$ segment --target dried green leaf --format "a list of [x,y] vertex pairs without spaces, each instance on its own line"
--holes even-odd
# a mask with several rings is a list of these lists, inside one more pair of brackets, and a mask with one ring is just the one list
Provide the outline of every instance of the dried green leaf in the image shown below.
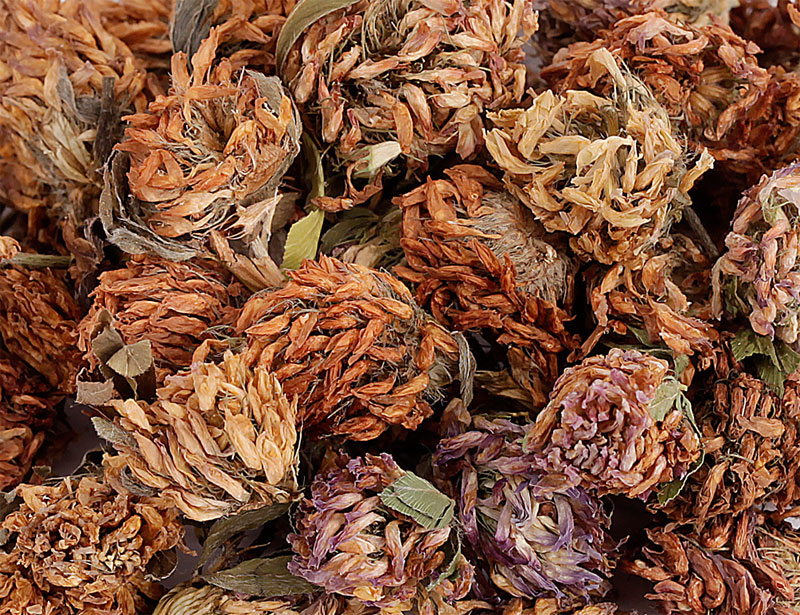
[[318,147],[311,136],[307,133],[302,133],[302,147],[306,165],[306,178],[307,182],[311,187],[307,198],[307,202],[324,195],[326,190],[326,182],[324,168],[322,162],[322,155]]
[[119,427],[112,422],[100,417],[93,417],[91,420],[94,428],[99,437],[111,443],[117,447],[126,448],[131,448],[136,449],[136,442],[129,433]]
[[649,406],[651,416],[657,421],[663,421],[666,416],[675,408],[682,394],[682,386],[674,377],[666,377],[662,382],[658,388],[655,395]]
[[353,5],[358,0],[302,0],[295,7],[289,15],[282,28],[276,44],[276,65],[280,75],[288,54],[294,44],[305,30],[318,20],[334,11]]
[[659,505],[663,506],[667,504],[680,494],[691,476],[703,465],[706,453],[702,452],[697,461],[692,465],[686,475],[681,478],[676,479],[665,485],[659,492],[657,497]]
[[106,362],[107,366],[123,377],[133,379],[144,374],[153,366],[153,358],[150,340],[142,340],[133,344],[127,345],[120,349]]
[[124,342],[121,336],[116,330],[109,326],[102,330],[98,335],[94,337],[91,343],[93,352],[100,362],[104,364],[121,349],[125,346]]
[[410,517],[423,527],[430,530],[443,528],[449,525],[453,519],[455,504],[453,500],[435,488],[431,483],[411,472],[406,472],[403,476],[392,483],[379,494],[382,503],[395,511]]
[[303,218],[292,225],[287,235],[282,265],[282,270],[293,270],[299,267],[304,259],[314,259],[317,253],[320,235],[324,219],[324,212],[320,210],[314,210]]
[[203,551],[197,565],[201,567],[207,562],[214,551],[235,535],[258,528],[288,512],[289,504],[275,504],[217,520],[211,527],[203,546]]
[[79,404],[93,406],[102,406],[108,403],[114,397],[114,385],[112,380],[107,380],[102,382],[82,381],[78,380],[77,386],[76,402]]
[[364,207],[354,207],[353,209],[342,212],[339,216],[339,221],[323,234],[320,244],[321,252],[328,254],[337,247],[350,242],[360,242],[379,221],[379,217],[368,209]]
[[288,571],[287,566],[292,557],[285,556],[267,559],[255,559],[244,562],[232,568],[203,576],[209,583],[227,590],[243,593],[249,595],[265,597],[290,596],[314,592],[318,588],[303,579],[292,574]]
[[754,355],[763,355],[774,359],[775,364],[778,360],[772,342],[769,338],[756,334],[752,329],[746,328],[739,331],[731,342],[731,350],[734,357],[738,362]]
[[170,33],[173,51],[177,52],[182,51],[191,59],[203,40],[208,36],[211,26],[211,17],[218,4],[218,0],[178,0],[175,4]]

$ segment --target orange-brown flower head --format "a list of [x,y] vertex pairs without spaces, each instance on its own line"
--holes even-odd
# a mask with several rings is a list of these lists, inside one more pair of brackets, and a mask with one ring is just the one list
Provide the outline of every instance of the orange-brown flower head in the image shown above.
[[102,314],[107,310],[124,344],[132,344],[149,339],[160,382],[167,375],[191,365],[192,354],[203,341],[210,337],[212,328],[234,324],[246,292],[223,267],[212,261],[198,258],[182,263],[176,263],[156,257],[133,255],[123,268],[104,272],[99,277],[99,284],[92,293],[93,303],[89,312],[79,324],[79,347],[92,367],[97,367],[97,360],[91,348],[91,341],[100,323]]
[[[282,73],[318,142],[333,145],[333,164],[345,167],[350,181],[353,174],[377,175],[375,146],[391,151],[378,150],[390,160],[401,154],[409,172],[427,169],[429,156],[441,156],[454,151],[462,158],[469,158],[479,151],[483,142],[483,111],[517,105],[525,92],[524,42],[536,28],[536,15],[529,0],[478,0],[467,2],[460,0],[363,0],[321,18],[305,30],[288,56]],[[348,207],[364,200],[375,191],[369,186],[359,193],[348,180],[349,189],[339,207]]]
[[9,536],[0,552],[0,593],[5,611],[11,613],[48,613],[68,615],[133,615],[150,612],[146,599],[157,599],[162,591],[160,585],[148,581],[148,565],[155,562],[158,556],[181,543],[184,529],[175,509],[165,507],[163,501],[115,491],[108,483],[93,477],[63,479],[51,486],[22,485],[16,489],[23,502],[1,522],[0,529]]
[[416,284],[416,298],[443,324],[458,330],[490,329],[500,333],[498,341],[524,347],[529,350],[548,384],[536,388],[549,389],[558,374],[556,355],[576,346],[563,324],[569,319],[573,292],[575,264],[565,248],[566,242],[562,236],[546,232],[530,210],[504,188],[501,182],[480,166],[460,165],[446,170],[446,179],[429,179],[425,184],[395,200],[403,212],[401,244],[408,264],[395,269],[398,275]]
[[[75,346],[77,323],[80,318],[80,311],[64,281],[64,276],[49,268],[36,268],[5,264],[0,266],[0,337],[8,350],[35,369],[53,386],[65,392],[74,390],[74,381],[80,362],[80,354]],[[0,260],[11,258],[20,253],[19,243],[9,237],[0,237]]]
[[565,371],[556,383],[548,404],[530,427],[526,436],[526,448],[535,454],[542,469],[562,476],[567,483],[579,485],[601,494],[623,494],[629,497],[646,497],[673,481],[682,479],[701,455],[700,441],[689,420],[679,384],[670,374],[667,362],[637,351],[614,348],[606,355],[594,356]]
[[251,369],[245,365],[243,356],[226,351],[221,360],[213,361],[206,356],[209,350],[208,342],[196,351],[191,368],[169,377],[157,393],[157,400],[152,403],[130,399],[110,401],[114,424],[120,429],[100,432],[108,435],[134,478],[142,484],[156,490],[191,519],[204,521],[278,502],[291,501],[295,491],[296,407],[284,394],[276,377],[261,366]]
[[696,162],[687,163],[687,152],[673,129],[667,111],[656,102],[643,84],[620,70],[608,52],[602,49],[591,55],[590,62],[596,72],[611,74],[616,91],[607,99],[586,91],[570,90],[561,95],[547,91],[535,97],[528,108],[508,110],[488,114],[494,128],[486,134],[487,147],[495,162],[505,173],[506,187],[528,207],[547,230],[571,234],[570,245],[579,259],[613,265],[619,263],[631,268],[641,268],[647,250],[666,234],[689,200],[687,194],[697,178],[711,166],[711,158],[704,152]]
[[136,43],[154,22],[156,30],[166,27],[157,17],[158,9],[139,20],[133,11],[128,17],[132,21],[121,25],[108,10],[110,4],[100,0],[3,0],[0,11],[0,126],[9,133],[13,159],[20,163],[20,168],[30,179],[59,192],[61,197],[54,201],[78,222],[97,212],[97,198],[102,181],[101,168],[119,135],[119,111],[128,108],[142,110],[158,91],[159,86],[148,79],[146,64],[125,41],[126,37],[135,49]]
[[267,257],[272,218],[280,198],[278,184],[299,150],[300,123],[294,106],[277,79],[245,69],[234,73],[230,61],[213,62],[221,30],[214,28],[193,57],[191,74],[184,52],[172,56],[172,87],[169,94],[152,102],[146,111],[125,118],[129,122],[106,176],[106,184],[101,205],[101,218],[111,241],[130,253],[151,252],[172,260],[185,260],[207,249],[206,241],[215,230],[230,240],[241,240],[250,257]]
[[46,438],[46,428],[51,425],[56,415],[58,404],[63,400],[63,395],[53,392],[41,376],[16,357],[0,352],[0,489],[6,490],[17,485],[26,475],[34,462],[34,457]]
[[433,413],[430,403],[441,399],[441,387],[450,382],[457,371],[459,348],[451,334],[419,308],[407,288],[392,275],[322,256],[318,262],[304,261],[300,268],[289,273],[289,281],[282,289],[260,292],[248,301],[237,324],[238,331],[247,336],[248,346],[246,353],[248,364],[264,366],[276,375],[288,397],[298,396],[298,420],[313,434],[342,435],[355,440],[368,440],[378,436],[392,424],[412,430]]
[[613,80],[593,68],[592,56],[599,50],[607,50],[620,65],[624,64],[649,87],[694,150],[706,147],[715,158],[739,172],[760,174],[764,162],[758,159],[764,154],[750,146],[766,130],[776,140],[781,134],[775,123],[757,121],[763,115],[784,121],[768,109],[763,98],[771,83],[770,73],[757,63],[758,46],[736,35],[730,28],[717,22],[701,26],[673,21],[664,11],[653,11],[621,20],[594,41],[576,43],[560,51],[551,64],[542,71],[542,76],[559,91],[586,87],[601,95],[610,95],[616,86]]
[[218,28],[219,46],[216,51],[216,60],[228,59],[234,70],[248,68],[270,76],[276,74],[276,60],[275,55],[277,38],[286,19],[296,4],[296,0],[220,0],[199,5],[191,0],[178,0],[172,19],[171,34],[174,51],[184,51],[191,59],[212,28]]

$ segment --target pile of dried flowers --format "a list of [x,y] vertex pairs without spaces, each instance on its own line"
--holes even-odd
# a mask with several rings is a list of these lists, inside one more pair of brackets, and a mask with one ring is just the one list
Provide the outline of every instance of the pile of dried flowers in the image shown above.
[[[672,615],[800,615],[800,336],[800,6],[785,0],[0,0],[0,613],[27,615],[611,615],[646,609]],[[630,574],[651,588],[633,596]],[[90,421],[96,434],[72,434]]]

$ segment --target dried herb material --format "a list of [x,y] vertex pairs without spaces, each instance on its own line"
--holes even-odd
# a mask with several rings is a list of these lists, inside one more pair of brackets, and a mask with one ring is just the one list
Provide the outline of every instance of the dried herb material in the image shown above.
[[562,609],[604,596],[609,590],[615,544],[607,532],[611,520],[601,503],[579,487],[561,488],[548,484],[548,478],[533,470],[534,461],[522,451],[523,428],[508,420],[469,415],[457,399],[448,407],[448,411],[459,414],[460,424],[441,441],[434,456],[433,465],[442,487],[452,491],[458,502],[458,514],[465,533],[464,549],[476,568],[477,594],[490,600],[509,596],[530,599],[546,596],[555,597]]
[[97,367],[98,359],[92,350],[91,342],[101,325],[101,316],[105,310],[113,318],[113,326],[121,335],[123,343],[130,344],[149,339],[157,369],[158,381],[162,382],[167,375],[191,365],[191,357],[198,346],[212,335],[211,328],[233,326],[247,292],[224,268],[211,260],[195,259],[185,263],[175,263],[155,257],[133,255],[123,268],[103,272],[99,278],[99,284],[92,293],[93,303],[89,313],[80,323],[78,345],[92,368]]
[[262,599],[244,596],[239,592],[233,592],[209,585],[199,586],[178,586],[162,597],[152,615],[322,615],[326,613],[330,615],[344,615],[343,601],[333,596],[320,597],[309,604],[295,604],[289,601],[278,599]]
[[461,165],[446,170],[447,179],[437,180],[429,179],[425,184],[396,200],[403,212],[402,246],[409,265],[395,268],[397,273],[417,285],[416,297],[441,323],[459,330],[490,329],[499,332],[498,342],[540,347],[545,353],[557,353],[574,344],[572,337],[564,328],[573,295],[575,264],[562,250],[562,238],[547,233],[528,210],[490,174],[479,166]]
[[305,261],[300,268],[289,273],[289,281],[282,289],[255,294],[246,304],[237,323],[238,332],[247,335],[246,361],[251,365],[261,365],[274,373],[289,398],[298,397],[298,420],[312,436],[342,435],[354,440],[374,439],[392,424],[415,430],[433,412],[430,404],[442,398],[441,387],[452,381],[458,372],[459,347],[452,335],[417,306],[409,290],[391,275],[323,256],[319,262]]
[[793,380],[786,390],[783,400],[761,381],[749,375],[732,372],[728,377],[713,383],[713,402],[700,407],[696,415],[697,423],[701,432],[705,459],[704,464],[690,476],[682,492],[663,509],[673,518],[682,522],[691,522],[706,545],[722,544],[737,530],[737,517],[755,505],[770,503],[782,511],[796,502],[800,495],[797,473],[800,469],[800,443],[798,433],[800,426],[800,401],[797,397],[797,382]]
[[101,202],[101,218],[111,241],[130,253],[150,252],[172,260],[184,260],[203,252],[211,232],[220,231],[229,241],[240,239],[249,258],[269,260],[268,246],[273,216],[280,200],[278,184],[299,150],[300,125],[296,110],[277,78],[246,70],[235,73],[229,60],[214,62],[220,31],[213,28],[189,65],[183,52],[172,57],[172,85],[169,96],[157,98],[144,112],[124,118],[130,123],[106,174],[106,184]]
[[488,114],[494,128],[486,135],[486,145],[496,164],[504,171],[506,185],[550,232],[564,232],[571,235],[570,245],[578,258],[611,265],[621,263],[631,268],[641,268],[647,250],[666,234],[689,200],[687,194],[696,179],[711,166],[712,161],[706,153],[688,167],[686,160],[687,154],[673,130],[668,114],[655,100],[643,84],[619,70],[608,51],[601,49],[590,54],[588,61],[596,72],[610,74],[616,91],[611,98],[602,98],[585,91],[568,91],[562,96],[546,91],[536,97],[527,109],[512,109]]
[[[150,90],[155,84],[148,79],[146,63],[115,33],[131,35],[131,22],[127,23],[128,32],[120,32],[104,1],[4,0],[0,9],[0,31],[4,32],[0,46],[0,125],[10,137],[6,144],[13,148],[13,159],[19,162],[24,183],[37,182],[57,191],[61,196],[52,202],[79,223],[96,211],[96,200],[102,181],[100,170],[115,140],[120,108],[143,109],[158,91]],[[154,15],[150,13],[136,26],[147,30]]]
[[246,366],[242,356],[226,351],[220,361],[206,358],[211,349],[207,341],[195,352],[191,368],[168,378],[165,385],[157,390],[158,400],[151,404],[131,399],[110,401],[117,430],[100,428],[101,433],[111,441],[134,478],[144,485],[155,489],[191,519],[202,521],[216,519],[225,515],[292,499],[296,490],[295,475],[297,432],[295,425],[296,406],[286,398],[277,379],[262,366],[251,369]]
[[397,608],[414,598],[420,589],[433,583],[438,596],[452,602],[466,596],[472,581],[472,568],[460,554],[448,554],[455,531],[449,526],[427,530],[412,517],[383,506],[381,493],[406,474],[387,453],[351,459],[343,455],[335,460],[334,467],[318,475],[311,486],[311,498],[302,500],[295,516],[296,532],[287,537],[295,553],[288,570],[332,593],[355,597],[367,605],[385,609]]
[[800,215],[800,163],[777,171],[746,192],[736,209],[730,231],[725,240],[726,250],[714,266],[713,291],[713,308],[716,316],[747,316],[755,334],[796,346],[800,337],[800,300],[798,296],[800,282],[797,263]]
[[697,543],[697,535],[685,532],[678,532],[670,527],[648,530],[649,542],[636,559],[626,564],[628,571],[654,582],[653,592],[646,597],[658,603],[662,611],[668,615],[675,613],[698,615],[737,615],[741,613],[756,613],[764,615],[796,615],[799,611],[794,593],[800,590],[797,574],[797,550],[800,545],[798,533],[790,528],[781,528],[780,532],[764,526],[756,526],[756,514],[751,512],[739,526],[733,543],[718,549],[704,548]]
[[771,83],[770,72],[758,66],[756,55],[759,51],[756,45],[737,36],[729,27],[716,23],[701,26],[674,22],[663,11],[654,11],[619,21],[594,42],[576,43],[558,53],[552,63],[542,71],[542,76],[558,89],[589,88],[600,94],[610,94],[616,85],[592,68],[592,55],[602,49],[609,51],[619,63],[623,62],[650,88],[672,118],[676,118],[676,126],[695,150],[706,146],[710,153],[728,169],[756,179],[764,169],[778,165],[762,158],[768,153],[750,145],[769,135],[765,140],[778,139],[786,121],[770,122],[771,118],[780,119],[776,110],[765,110],[764,95]]
[[41,377],[20,360],[0,351],[0,489],[6,490],[17,485],[27,474],[34,462],[34,458],[46,438],[46,429],[52,424],[63,395],[54,392]]
[[598,33],[607,28],[613,27],[615,23],[624,18],[657,9],[664,9],[675,22],[685,21],[699,25],[711,23],[727,23],[731,9],[737,6],[740,0],[536,0],[533,6],[540,11],[540,29],[535,39],[538,47],[545,58],[550,57],[561,48],[577,41],[591,41],[597,38]]
[[626,271],[623,266],[617,265],[608,270],[596,268],[591,283],[590,300],[597,327],[584,343],[583,352],[588,353],[606,332],[627,333],[630,329],[643,331],[649,344],[665,343],[676,355],[700,355],[703,365],[707,366],[715,351],[719,335],[711,323],[711,263],[696,244],[687,236],[675,233],[660,242],[656,249],[649,253],[641,269],[633,272]]
[[794,0],[738,0],[738,6],[731,11],[730,22],[731,28],[744,39],[755,42],[763,52],[759,57],[761,65],[767,67],[780,64],[787,70],[792,70],[800,59],[800,25],[795,22],[800,22],[800,12]]
[[[381,168],[400,154],[409,173],[427,170],[428,158],[455,152],[462,158],[470,158],[482,148],[483,111],[518,105],[525,91],[524,43],[537,26],[530,0],[493,0],[430,2],[418,0],[361,0],[346,8],[326,15],[308,27],[288,56],[282,73],[319,143],[332,144],[332,163],[346,170],[347,192],[343,197],[316,199],[321,208],[344,209],[363,202],[379,189]],[[359,190],[352,181],[361,177],[367,184]]]
[[208,0],[200,3],[190,0],[178,0],[172,22],[171,33],[174,51],[184,51],[191,59],[212,28],[217,28],[219,44],[216,54],[216,63],[225,58],[229,60],[234,70],[248,68],[269,75],[276,75],[276,60],[275,53],[278,34],[295,4],[295,0]]
[[79,309],[65,283],[62,273],[46,268],[29,268],[12,265],[5,265],[1,262],[20,253],[20,246],[13,238],[0,236],[0,337],[8,351],[23,360],[37,371],[53,386],[66,393],[74,390],[75,380],[80,361],[80,354],[75,347],[77,322],[80,318]]
[[66,614],[99,615],[149,613],[148,599],[157,599],[162,591],[160,585],[148,581],[148,567],[159,555],[179,544],[183,535],[183,526],[174,509],[167,508],[157,499],[136,497],[124,492],[116,492],[106,482],[90,477],[80,479],[66,478],[51,486],[20,485],[16,490],[23,500],[18,510],[5,517],[0,527],[10,537],[0,552],[0,598],[9,613],[37,612]]
[[618,494],[645,499],[668,483],[683,478],[702,455],[700,440],[690,422],[691,410],[681,392],[679,383],[670,375],[667,362],[635,350],[624,350],[616,348],[605,355],[588,358],[577,366],[566,369],[556,383],[548,404],[527,430],[525,449],[535,454],[539,468],[561,476],[560,482],[582,486],[601,495]]

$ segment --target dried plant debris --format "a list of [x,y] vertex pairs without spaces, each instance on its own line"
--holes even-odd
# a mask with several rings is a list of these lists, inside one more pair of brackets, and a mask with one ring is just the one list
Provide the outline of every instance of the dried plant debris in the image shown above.
[[688,474],[695,469],[702,454],[701,442],[693,423],[691,404],[682,391],[683,387],[671,372],[668,362],[639,351],[614,348],[606,355],[591,357],[574,367],[567,368],[556,383],[547,405],[527,430],[524,449],[533,453],[540,468],[559,476],[558,483],[565,485],[580,485],[599,494],[620,494],[647,500],[651,494],[678,489]]
[[777,171],[746,192],[736,209],[729,233],[725,239],[726,250],[714,266],[713,304],[716,317],[746,316],[753,331],[760,336],[797,347],[800,336],[800,325],[797,283],[798,217],[800,213],[800,165],[796,164]]
[[799,612],[795,595],[798,590],[797,559],[800,536],[789,527],[773,528],[757,524],[756,513],[751,512],[738,527],[736,537],[730,545],[714,549],[706,548],[698,544],[696,535],[665,528],[648,530],[649,543],[634,560],[625,564],[628,570],[653,582],[653,592],[646,597],[658,603],[665,614],[682,613],[701,615],[735,615],[741,613],[756,613],[766,615],[795,615]]
[[[6,144],[12,147],[12,158],[18,162],[25,182],[36,182],[60,193],[53,204],[77,222],[97,212],[97,197],[102,181],[102,167],[120,133],[119,114],[124,109],[143,110],[159,91],[156,81],[148,78],[148,62],[136,55],[137,41],[141,42],[141,33],[155,24],[153,36],[158,37],[160,9],[148,11],[139,22],[132,10],[122,28],[109,10],[113,3],[102,0],[77,1],[41,0],[4,0],[0,13],[0,29],[3,34],[0,44],[0,125],[9,135]],[[131,31],[132,26],[141,29],[138,37]]]
[[586,91],[570,90],[561,95],[546,91],[535,97],[528,108],[508,110],[488,114],[494,128],[486,134],[487,148],[496,164],[505,172],[506,187],[525,204],[549,232],[562,232],[570,235],[570,245],[578,259],[611,265],[621,263],[631,268],[641,268],[646,254],[669,230],[689,202],[688,191],[713,162],[706,152],[693,162],[672,127],[668,114],[642,83],[619,69],[608,51],[602,48],[593,52],[588,60],[596,72],[611,75],[615,91],[611,98],[602,98]]
[[685,235],[674,233],[662,241],[649,253],[641,269],[631,272],[619,264],[609,269],[595,268],[590,279],[590,303],[598,328],[584,341],[583,353],[590,352],[606,332],[624,334],[632,332],[644,342],[650,344],[664,343],[676,355],[700,355],[702,363],[707,366],[716,352],[719,335],[711,322],[711,262],[695,242]]
[[80,318],[80,312],[61,272],[48,268],[36,268],[11,264],[22,255],[19,244],[13,238],[2,236],[0,242],[0,338],[9,351],[39,372],[50,384],[66,393],[74,391],[75,379],[80,363],[80,354],[75,346],[77,322]]
[[0,489],[5,490],[15,486],[24,479],[34,462],[35,458],[47,435],[47,428],[51,426],[64,395],[54,391],[42,377],[17,358],[0,350]]
[[599,50],[608,50],[619,63],[624,63],[649,87],[694,149],[705,147],[740,184],[740,174],[753,184],[765,172],[771,172],[796,156],[798,144],[797,91],[797,76],[778,67],[768,70],[758,65],[759,46],[738,36],[728,27],[717,22],[702,26],[674,22],[666,13],[655,11],[621,20],[595,41],[576,43],[562,50],[542,72],[543,77],[557,89],[589,88],[596,93],[606,95],[613,91],[615,83],[592,67],[592,57]]
[[424,480],[399,468],[390,455],[384,454],[351,459],[343,455],[334,460],[331,468],[317,476],[311,487],[311,498],[302,501],[296,515],[296,532],[288,537],[295,554],[289,566],[290,571],[331,592],[357,598],[369,607],[397,608],[414,598],[421,587],[428,586],[441,597],[450,602],[463,598],[469,589],[472,579],[472,568],[454,544],[455,532],[451,525],[455,503]]
[[16,489],[22,501],[16,509],[5,517],[0,526],[7,538],[0,550],[0,594],[5,610],[10,613],[45,613],[103,615],[114,613],[129,615],[149,613],[149,602],[162,594],[161,586],[153,581],[152,564],[182,542],[183,528],[174,509],[167,508],[158,499],[136,496],[115,489],[101,478],[87,476],[82,478],[67,478],[50,485],[22,485]]
[[425,1],[419,0],[360,0],[315,19],[291,24],[302,30],[280,69],[318,142],[331,145],[332,163],[347,173],[347,194],[318,200],[321,206],[333,209],[349,208],[364,201],[379,189],[381,169],[399,155],[408,173],[426,170],[429,158],[454,152],[463,159],[477,155],[483,143],[483,111],[517,105],[525,93],[524,43],[537,26],[530,0]]
[[248,68],[267,75],[276,75],[276,47],[278,36],[289,14],[296,4],[295,0],[209,0],[202,2],[194,2],[190,0],[177,0],[171,24],[171,38],[174,51],[183,51],[192,58],[212,29],[216,27],[219,44],[216,53],[217,62],[223,58],[229,59],[234,70]]
[[111,317],[111,323],[126,345],[149,340],[156,364],[159,382],[179,369],[190,367],[192,355],[204,340],[214,336],[214,330],[225,334],[225,328],[233,325],[246,298],[247,292],[223,267],[211,260],[198,258],[185,263],[175,263],[156,257],[133,255],[123,268],[103,272],[99,277],[99,283],[92,293],[92,306],[80,324],[78,345],[92,369],[99,364],[91,343],[104,325],[104,313]]
[[717,380],[710,388],[711,398],[707,404],[701,404],[696,413],[696,421],[701,434],[705,456],[703,465],[690,476],[680,494],[662,508],[674,519],[684,523],[691,522],[701,537],[703,543],[709,545],[725,544],[736,530],[739,517],[754,506],[769,503],[783,511],[795,504],[800,496],[800,485],[797,474],[800,469],[798,430],[800,426],[800,409],[797,382],[793,380],[787,387],[782,399],[761,381],[747,374],[737,374],[732,371],[723,379]]
[[298,396],[298,418],[307,433],[317,435],[341,435],[354,440],[371,440],[393,425],[414,429],[434,412],[430,404],[443,398],[442,388],[456,378],[459,372],[459,344],[452,335],[417,306],[409,290],[392,275],[322,256],[318,262],[305,261],[300,268],[289,273],[289,281],[283,288],[254,295],[245,305],[237,325],[238,331],[247,336],[246,360],[249,365],[261,365],[275,374],[289,397]]
[[731,28],[744,39],[755,42],[763,52],[759,56],[760,65],[767,67],[779,64],[788,70],[794,69],[800,59],[800,12],[795,0],[738,0],[738,6],[731,11],[730,22]]
[[106,182],[100,205],[102,221],[110,240],[129,253],[153,253],[172,260],[182,260],[207,252],[209,235],[218,230],[228,241],[241,241],[247,257],[268,260],[273,215],[282,197],[277,189],[284,174],[299,150],[300,124],[294,105],[277,79],[245,69],[235,72],[229,60],[214,61],[220,33],[215,27],[193,57],[190,65],[183,51],[172,56],[172,85],[169,96],[158,98],[143,112],[127,117],[126,139],[119,145],[106,173]]
[[448,406],[448,413],[453,415],[447,436],[440,441],[432,463],[442,488],[449,490],[458,503],[458,514],[465,533],[464,551],[476,565],[477,593],[492,602],[504,595],[527,599],[554,597],[562,610],[604,596],[610,588],[609,578],[614,564],[615,544],[607,532],[611,519],[599,501],[579,487],[564,488],[551,484],[547,476],[534,471],[535,463],[522,449],[523,427],[507,419],[480,416],[470,417],[458,399]]
[[296,405],[285,396],[276,377],[261,366],[249,369],[241,356],[226,350],[219,361],[208,357],[212,343],[206,342],[196,351],[190,368],[170,377],[157,391],[157,400],[152,403],[130,399],[114,399],[109,402],[112,421],[96,418],[95,425],[100,435],[110,441],[120,454],[119,461],[136,481],[167,499],[191,520],[207,521],[229,514],[292,499],[297,489],[295,482],[296,449],[298,438],[296,426]]

